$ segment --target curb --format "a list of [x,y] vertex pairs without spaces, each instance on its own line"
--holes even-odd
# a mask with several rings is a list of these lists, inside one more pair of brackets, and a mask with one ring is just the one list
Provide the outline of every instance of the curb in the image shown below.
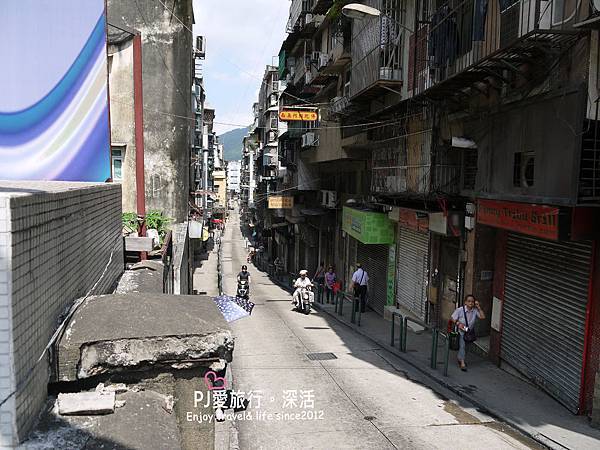
[[467,400],[480,410],[494,418],[506,423],[526,436],[534,440],[545,447],[555,450],[563,450],[569,448],[538,433],[534,434],[527,430],[511,419],[504,417],[502,413],[484,404],[479,400],[458,389],[446,381],[442,378],[437,376],[409,359],[401,352],[387,343],[380,340],[369,335],[359,327],[357,325],[349,323],[330,312],[321,308],[320,304],[314,301],[313,308],[335,319],[340,323],[345,325],[359,334],[380,346],[389,352],[393,354],[430,379],[446,388],[458,396]]

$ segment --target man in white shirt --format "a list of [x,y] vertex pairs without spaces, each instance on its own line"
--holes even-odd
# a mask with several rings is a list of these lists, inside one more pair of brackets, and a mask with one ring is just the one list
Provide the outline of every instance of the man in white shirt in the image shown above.
[[362,313],[366,312],[365,311],[366,303],[366,295],[367,293],[369,276],[360,263],[356,263],[357,269],[354,273],[352,277],[353,286],[354,290],[354,295],[360,298],[360,308]]
[[[297,305],[299,304],[300,297],[300,293],[301,289],[307,287],[312,286],[311,280],[307,277],[308,271],[306,270],[299,271],[300,277],[295,281],[294,286],[296,289],[293,295],[293,299],[292,304]],[[311,296],[311,304],[312,302],[312,294]]]

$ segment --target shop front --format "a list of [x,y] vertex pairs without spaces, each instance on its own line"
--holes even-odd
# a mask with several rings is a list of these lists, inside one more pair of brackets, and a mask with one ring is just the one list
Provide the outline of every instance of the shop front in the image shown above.
[[595,241],[591,240],[590,216],[581,209],[480,199],[477,204],[477,224],[497,228],[496,260],[492,317],[492,345],[490,352],[495,353],[499,360],[512,366],[546,391],[575,414],[589,409],[586,393],[592,388],[586,381],[586,369],[598,366],[598,356],[591,355],[589,347],[593,274]]
[[[385,213],[375,211],[344,207],[343,211],[342,226],[346,241],[345,259],[346,271],[345,276],[347,280],[351,280],[352,274],[356,267],[356,263],[361,263],[369,275],[368,300],[368,307],[383,316],[385,307],[394,302],[394,291],[388,287],[395,285],[394,271],[389,269],[394,265],[395,243],[395,226]],[[390,259],[390,247],[392,254]]]
[[429,250],[429,225],[428,214],[411,209],[394,207],[389,214],[389,218],[397,223],[397,245],[395,250],[396,260],[395,269],[396,287],[395,297],[398,307],[407,310],[421,320],[425,321],[428,310],[427,297]]

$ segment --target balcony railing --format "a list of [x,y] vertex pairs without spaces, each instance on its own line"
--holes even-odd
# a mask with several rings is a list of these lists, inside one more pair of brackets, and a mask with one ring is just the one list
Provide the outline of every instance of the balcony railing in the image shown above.
[[[545,55],[558,53],[572,43],[579,32],[572,26],[586,16],[585,2],[578,0],[509,0],[489,1],[466,0],[453,9],[452,2],[443,5],[421,23],[426,23],[410,39],[408,87],[416,95],[450,79],[456,82],[454,86],[447,86],[449,91],[491,76],[501,77],[502,72],[507,70],[517,72],[524,63],[534,63]],[[463,75],[464,80],[460,80],[456,75]],[[440,96],[446,95],[440,91]]]
[[412,132],[377,145],[372,156],[373,162],[371,192],[379,194],[413,196],[426,195],[438,191],[449,193],[457,193],[459,189],[460,177],[460,161],[457,154],[443,148],[437,148],[435,162],[431,160],[432,140],[432,128],[428,128]]
[[304,23],[305,16],[312,11],[314,2],[316,0],[292,0],[289,17],[288,23],[286,29],[287,33],[292,33],[298,31],[303,27]]
[[372,0],[365,2],[373,6],[379,6],[383,9],[381,16],[374,18],[366,18],[356,23],[353,28],[352,49],[352,76],[350,86],[350,97],[355,98],[360,95],[368,93],[374,87],[387,86],[400,86],[403,79],[402,73],[403,43],[406,30],[398,25],[404,23],[404,15],[405,11],[402,0]]

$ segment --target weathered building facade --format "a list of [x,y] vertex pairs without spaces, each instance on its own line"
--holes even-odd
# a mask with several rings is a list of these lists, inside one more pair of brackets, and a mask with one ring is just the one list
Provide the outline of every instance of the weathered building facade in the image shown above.
[[347,290],[356,262],[361,262],[372,276],[369,288],[369,307],[383,316],[395,309],[431,325],[445,328],[450,315],[470,292],[478,298],[489,318],[479,325],[478,347],[498,363],[516,368],[573,412],[584,413],[592,409],[593,380],[599,365],[600,310],[597,285],[600,166],[600,129],[598,99],[598,29],[592,18],[599,13],[590,5],[572,1],[520,1],[443,3],[426,0],[372,0],[361,2],[379,10],[379,15],[350,18],[342,15],[343,1],[291,1],[288,35],[280,51],[279,77],[287,81],[281,108],[318,111],[318,121],[291,123],[279,146],[279,157],[288,169],[281,187],[295,200],[276,225],[265,223],[266,236],[279,235],[279,247],[269,249],[271,258],[286,258],[288,271],[314,270],[320,260],[333,265]]
[[123,185],[123,211],[136,211],[135,177],[134,112],[132,35],[125,30],[132,30],[141,36],[142,46],[141,50],[144,99],[143,107],[144,137],[145,195],[147,209],[160,210],[177,222],[187,220],[190,185],[190,156],[192,145],[193,121],[189,119],[192,108],[191,92],[193,81],[193,37],[190,31],[193,23],[192,0],[177,0],[170,10],[159,4],[126,0],[120,1],[109,0],[107,4],[108,23],[114,25],[109,31],[114,35],[109,51],[109,58],[111,102],[111,121],[113,148],[113,166],[122,167],[121,178]]

